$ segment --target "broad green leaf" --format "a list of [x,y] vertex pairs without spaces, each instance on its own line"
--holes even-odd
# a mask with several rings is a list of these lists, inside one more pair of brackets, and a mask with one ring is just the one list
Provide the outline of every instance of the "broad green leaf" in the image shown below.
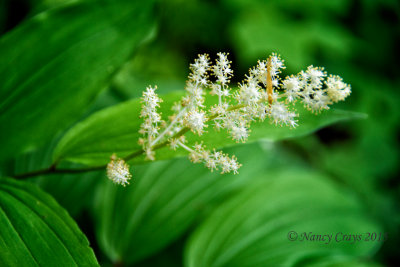
[[22,23],[0,39],[0,78],[2,82],[0,93],[0,145],[2,149],[0,159],[10,158],[24,151],[43,144],[70,125],[80,117],[97,94],[108,85],[112,76],[131,55],[135,48],[148,36],[153,24],[152,11],[153,1],[131,1],[125,0],[107,1],[72,1],[36,15]]
[[90,247],[88,241],[77,225],[63,208],[58,205],[54,199],[31,183],[21,182],[5,178],[0,179],[0,266],[98,266],[94,253]]
[[[126,187],[117,186],[104,178],[105,183],[98,189],[96,201],[95,214],[97,240],[104,253],[114,262],[130,263],[138,261],[158,251],[182,235],[200,214],[207,213],[210,207],[229,193],[241,187],[253,178],[258,172],[262,172],[268,165],[272,156],[265,155],[258,145],[254,144],[239,147],[231,150],[238,158],[243,165],[238,175],[221,175],[217,173],[212,173],[201,165],[191,163],[186,159],[176,159],[168,161],[161,161],[132,168],[133,178],[130,185]],[[249,148],[253,153],[247,153]]]
[[[35,183],[46,192],[53,196],[58,203],[65,209],[66,209],[71,216],[75,218],[79,216],[82,210],[90,204],[93,198],[95,192],[94,188],[103,177],[104,170],[76,174],[60,173],[40,176],[31,178],[31,182]],[[51,165],[52,158],[52,154],[54,147],[58,140],[54,140],[42,148],[29,153],[24,154],[16,158],[14,163],[9,165],[13,168],[8,172],[13,174],[27,173],[47,168]],[[62,167],[69,168],[77,168],[76,164],[66,164]],[[3,166],[0,170],[4,170]]]
[[[312,262],[312,259],[324,257],[342,257],[354,258],[368,256],[372,256],[383,242],[365,240],[367,233],[382,233],[381,228],[371,219],[361,203],[355,196],[331,183],[326,178],[307,171],[297,170],[293,171],[281,171],[277,173],[270,173],[258,182],[250,185],[242,192],[220,206],[209,217],[192,235],[188,244],[185,257],[186,265],[191,267],[202,266],[253,266],[305,266],[300,262]],[[310,233],[318,235],[332,234],[332,240],[312,241]],[[345,235],[361,235],[361,240],[355,240],[343,241]],[[306,240],[305,235],[309,235],[310,240]]]
[[[54,153],[54,157],[56,161],[60,161],[65,160],[73,162],[96,166],[106,164],[109,160],[111,154],[115,152],[118,156],[123,157],[141,149],[137,142],[140,136],[138,132],[142,122],[139,117],[141,104],[139,99],[135,99],[100,111],[94,114],[71,129],[61,140],[57,146]],[[341,121],[351,119],[360,118],[365,116],[359,113],[332,109],[332,110],[325,111],[318,115],[313,114],[299,106],[298,108],[299,118],[299,126],[294,129],[276,126],[267,121],[253,123],[251,129],[250,142],[261,139],[265,139],[275,141],[302,136],[313,132],[327,125]],[[206,128],[208,132],[199,137],[190,132],[186,134],[189,144],[193,144],[200,139],[210,148],[218,148],[235,145],[235,144],[225,131],[217,132],[211,127]],[[183,94],[181,90],[167,95],[163,97],[164,101],[161,106],[160,110],[165,120],[171,113],[171,107],[174,102],[179,100]],[[186,150],[180,149],[174,151],[170,150],[167,146],[158,150],[156,158],[160,160],[168,159],[187,154]],[[144,157],[135,158],[133,162],[142,162]]]
[[93,198],[97,184],[104,179],[104,171],[97,171],[93,172],[90,172],[78,174],[58,174],[43,176],[34,179],[35,182],[46,192],[53,196],[62,207],[66,209],[71,216],[76,217],[81,213],[84,208],[89,206]]

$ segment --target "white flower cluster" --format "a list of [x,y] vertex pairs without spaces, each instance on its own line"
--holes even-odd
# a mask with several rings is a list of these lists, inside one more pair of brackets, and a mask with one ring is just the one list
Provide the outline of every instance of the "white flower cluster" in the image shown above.
[[321,110],[329,109],[329,105],[345,99],[351,93],[351,89],[349,85],[343,82],[341,77],[335,75],[331,75],[325,80],[327,73],[320,67],[309,66],[306,71],[301,71],[298,75],[287,77],[282,83],[282,89],[286,90],[283,95],[286,99],[287,102],[292,103],[297,99],[301,99],[301,100],[305,107],[318,114]]
[[111,160],[109,164],[108,162],[107,169],[107,174],[108,178],[114,182],[114,183],[126,186],[126,184],[129,184],[129,180],[130,180],[132,176],[129,171],[129,165],[125,163],[126,162],[122,159],[118,158],[114,153],[111,157]]
[[[257,120],[263,121],[268,118],[271,123],[282,126],[296,127],[298,122],[294,104],[297,100],[302,102],[304,106],[313,112],[318,114],[321,110],[329,109],[329,105],[345,99],[351,92],[350,86],[338,76],[327,75],[323,68],[310,66],[296,75],[287,76],[283,80],[280,76],[282,69],[285,69],[284,61],[277,54],[273,54],[265,60],[258,61],[257,65],[251,69],[243,82],[239,84],[238,89],[233,89],[228,86],[233,73],[227,53],[218,53],[216,63],[212,65],[208,55],[204,54],[199,56],[190,67],[191,71],[185,89],[187,94],[177,103],[173,107],[174,115],[170,116],[168,124],[162,120],[157,108],[162,101],[155,92],[156,88],[148,87],[143,94],[141,116],[144,120],[140,132],[144,137],[139,140],[147,159],[155,160],[155,149],[168,144],[171,149],[183,148],[189,152],[189,157],[192,162],[201,162],[211,170],[219,170],[223,173],[237,173],[240,166],[235,157],[231,157],[219,151],[211,150],[206,150],[204,145],[196,144],[191,147],[186,145],[184,134],[189,130],[200,136],[211,126],[218,131],[225,128],[235,142],[246,142],[250,133],[250,124]],[[216,97],[217,104],[208,107],[204,105],[206,93]]]
[[141,125],[139,133],[143,135],[148,138],[140,138],[139,142],[142,146],[145,153],[147,159],[151,160],[155,159],[154,151],[152,149],[152,142],[156,137],[159,133],[160,125],[164,123],[161,119],[161,114],[157,113],[157,108],[162,101],[155,92],[156,88],[149,87],[142,93],[142,103],[143,103],[141,112],[140,117],[144,119],[144,121]]
[[220,151],[216,151],[215,148],[212,153],[210,150],[206,150],[205,145],[196,143],[193,148],[193,149],[189,147],[184,144],[186,142],[184,136],[182,136],[176,139],[171,139],[170,143],[171,149],[176,149],[177,147],[181,147],[189,151],[189,159],[194,163],[204,163],[204,165],[212,171],[216,170],[220,170],[221,174],[233,172],[235,174],[237,174],[241,164],[238,163],[235,156],[230,157],[226,154]]

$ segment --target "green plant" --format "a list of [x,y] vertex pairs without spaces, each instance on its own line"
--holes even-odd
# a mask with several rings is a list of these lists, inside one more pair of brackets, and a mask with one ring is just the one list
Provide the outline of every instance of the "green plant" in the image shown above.
[[[103,0],[57,0],[22,1],[29,9],[23,20],[15,26],[7,16],[1,17],[0,64],[0,266],[65,265],[210,266],[377,266],[385,260],[395,239],[398,216],[389,191],[380,192],[377,175],[389,175],[397,164],[395,146],[389,142],[397,121],[395,98],[385,89],[393,86],[358,73],[348,59],[356,55],[351,46],[363,47],[357,39],[324,14],[343,14],[348,6],[345,2],[306,1],[306,5],[297,1],[218,1],[214,2]],[[190,66],[188,81],[184,81],[187,61],[201,49],[212,54],[225,47],[240,65],[231,64],[227,53],[218,53],[214,65],[207,54],[200,55]],[[328,75],[321,67],[305,66],[318,63],[341,73],[347,81],[351,81],[353,94],[346,103],[338,103],[350,95],[350,87],[337,75]],[[325,131],[340,136],[342,130],[353,138],[342,143],[324,144]],[[17,2],[7,1],[0,4],[0,15],[16,12],[11,6]],[[241,82],[236,78],[256,58],[261,58]],[[264,56],[275,49],[287,59],[287,67],[277,54]],[[383,116],[379,108],[379,102],[392,110]],[[291,43],[288,38],[294,28],[298,34]],[[375,84],[383,90],[377,92]]]

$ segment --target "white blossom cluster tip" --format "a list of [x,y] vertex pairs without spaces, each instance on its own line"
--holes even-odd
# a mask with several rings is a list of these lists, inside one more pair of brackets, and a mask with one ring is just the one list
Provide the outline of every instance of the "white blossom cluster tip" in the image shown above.
[[[271,123],[280,126],[288,126],[293,128],[298,125],[298,115],[295,109],[294,102],[299,101],[308,109],[315,113],[328,109],[331,104],[344,100],[351,92],[350,86],[344,82],[339,76],[332,75],[328,76],[323,68],[310,66],[296,75],[292,75],[281,78],[281,72],[285,67],[284,62],[278,54],[273,54],[264,60],[259,60],[256,66],[250,69],[249,73],[237,88],[232,89],[229,84],[233,74],[227,53],[218,53],[214,65],[207,54],[200,55],[190,66],[190,73],[185,87],[186,95],[178,102],[174,104],[172,109],[175,113],[168,118],[168,122],[163,121],[157,109],[162,101],[156,94],[156,88],[148,87],[142,97],[142,110],[140,115],[144,121],[141,126],[140,132],[143,136],[139,141],[148,160],[155,160],[155,149],[167,145],[172,149],[183,149],[189,151],[189,157],[192,162],[201,162],[212,171],[219,170],[223,173],[237,173],[240,166],[236,159],[214,149],[206,150],[202,144],[187,145],[184,135],[189,129],[199,137],[211,127],[218,131],[226,130],[235,142],[246,142],[250,134],[250,126],[253,121],[269,119]],[[216,104],[206,107],[205,102],[207,93],[215,97]]]
[[286,98],[286,102],[291,103],[295,102],[295,100],[300,99],[306,108],[307,108],[313,112],[318,113],[325,109],[329,109],[329,105],[330,105],[339,101],[343,101],[351,92],[351,86],[343,82],[342,78],[336,75],[330,75],[326,80],[327,74],[322,67],[317,67],[309,66],[306,71],[301,71],[298,75],[285,78],[282,83],[282,88],[286,92],[282,95]]
[[202,144],[197,143],[191,148],[185,145],[185,139],[182,135],[179,139],[172,139],[170,143],[171,146],[176,148],[178,146],[182,147],[189,152],[189,159],[194,163],[202,163],[213,172],[215,170],[220,171],[221,174],[233,172],[234,174],[238,174],[238,169],[242,166],[237,161],[235,156],[230,157],[226,154],[220,151],[216,151],[215,148],[212,153],[210,150],[206,150],[206,147]]
[[129,165],[125,163],[126,162],[122,159],[118,158],[114,153],[111,157],[111,161],[108,163],[107,168],[107,177],[115,183],[121,185],[126,186],[126,184],[129,184],[129,180],[130,180],[132,176],[129,170]]
[[161,119],[161,114],[157,113],[157,108],[162,101],[155,92],[158,87],[149,87],[142,93],[142,107],[140,117],[144,119],[144,121],[141,125],[139,133],[143,135],[148,138],[139,138],[139,144],[142,145],[144,151],[147,159],[154,160],[154,151],[152,151],[152,141],[157,137],[159,133],[160,125],[164,123]]

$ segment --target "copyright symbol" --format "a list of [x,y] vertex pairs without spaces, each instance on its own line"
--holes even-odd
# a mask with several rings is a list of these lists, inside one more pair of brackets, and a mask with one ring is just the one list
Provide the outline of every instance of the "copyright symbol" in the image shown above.
[[298,237],[298,236],[297,232],[293,231],[289,231],[287,236],[290,242],[291,241],[296,241]]

